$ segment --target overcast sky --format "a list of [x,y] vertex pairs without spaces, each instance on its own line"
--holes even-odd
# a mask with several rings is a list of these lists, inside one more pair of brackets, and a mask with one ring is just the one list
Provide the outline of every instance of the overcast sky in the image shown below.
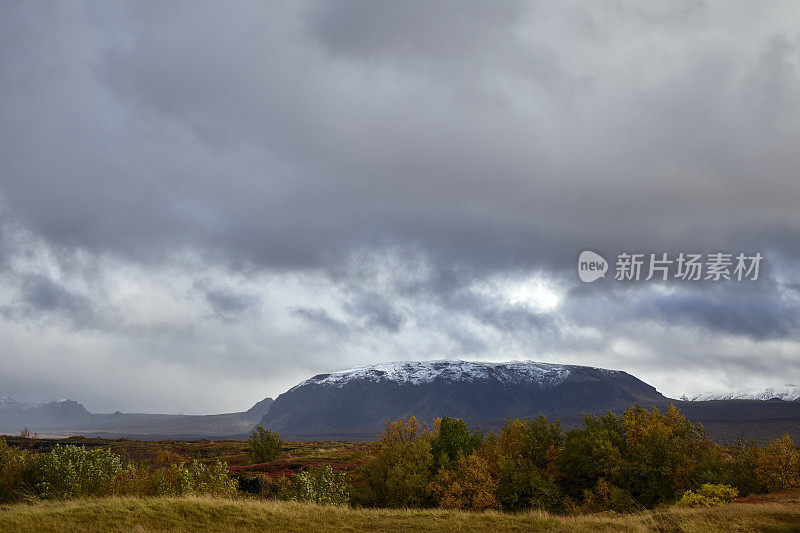
[[[496,361],[525,359],[623,369],[671,396],[800,382],[800,3],[788,2],[466,2],[193,2],[1,2],[0,19],[0,393],[26,402],[71,397],[95,412],[128,411],[204,413],[242,410],[315,374],[383,361],[455,358]],[[610,276],[587,285],[578,280],[577,257],[585,248],[603,254],[612,264],[620,252],[759,252],[765,257],[758,281],[621,282]]]

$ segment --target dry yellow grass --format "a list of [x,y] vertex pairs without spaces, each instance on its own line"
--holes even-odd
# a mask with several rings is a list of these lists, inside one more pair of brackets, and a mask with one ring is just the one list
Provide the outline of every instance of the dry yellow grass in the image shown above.
[[69,531],[94,532],[165,531],[176,532],[199,531],[298,531],[643,531],[671,531],[702,532],[800,531],[800,506],[795,502],[774,502],[759,504],[736,503],[711,509],[685,509],[673,508],[630,515],[593,515],[573,517],[559,517],[536,512],[518,514],[486,513],[473,513],[439,510],[381,510],[326,507],[309,504],[241,499],[235,500],[204,498],[109,498],[102,499],[6,505],[0,507],[0,532],[58,532]]

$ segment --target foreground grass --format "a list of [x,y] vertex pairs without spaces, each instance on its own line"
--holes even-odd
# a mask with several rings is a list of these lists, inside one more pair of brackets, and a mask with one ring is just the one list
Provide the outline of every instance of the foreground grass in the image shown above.
[[673,508],[630,515],[593,515],[574,517],[558,517],[536,512],[519,514],[473,513],[438,510],[375,510],[328,507],[298,503],[242,499],[236,500],[204,498],[109,498],[0,506],[0,532],[51,532],[74,531],[88,532],[169,531],[298,531],[620,531],[674,531],[701,532],[800,531],[800,506],[796,502],[736,503],[709,509],[683,509]]

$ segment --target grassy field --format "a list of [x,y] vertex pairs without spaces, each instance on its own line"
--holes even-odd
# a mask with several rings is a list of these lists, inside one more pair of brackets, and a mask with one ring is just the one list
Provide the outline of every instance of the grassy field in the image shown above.
[[573,517],[559,517],[537,512],[517,514],[459,512],[439,510],[380,510],[327,507],[299,503],[243,499],[231,500],[204,498],[155,498],[151,499],[117,498],[0,506],[0,532],[52,532],[75,531],[88,532],[171,531],[232,531],[239,532],[262,531],[543,531],[669,531],[703,532],[800,531],[800,496],[794,494],[734,503],[715,508],[689,509],[670,508],[630,515],[588,515]]
[[273,476],[294,474],[309,467],[328,465],[338,471],[350,472],[365,459],[370,446],[368,442],[331,441],[285,442],[283,452],[275,461],[259,464],[252,464],[247,452],[247,442],[230,440],[164,441],[141,441],[135,440],[74,437],[55,439],[37,439],[26,445],[19,436],[6,436],[8,443],[18,447],[29,447],[38,452],[46,452],[57,444],[66,445],[70,444],[91,448],[108,448],[128,460],[152,460],[160,450],[170,451],[188,460],[196,459],[209,465],[217,460],[226,461],[231,476],[244,477],[261,473]]
[[[512,513],[474,513],[440,510],[416,510],[356,509],[261,499],[243,494],[237,499],[191,498],[187,497],[82,499],[66,501],[42,501],[0,505],[0,532],[115,531],[475,531],[672,531],[702,532],[800,531],[800,491],[747,497],[722,507],[697,509],[669,507],[627,515],[609,513],[563,517],[540,512]],[[221,459],[227,462],[230,474],[243,480],[265,475],[276,476],[295,473],[306,467],[327,464],[340,471],[351,471],[369,455],[370,443],[334,442],[286,443],[281,457],[270,463],[250,464],[245,443],[237,441],[143,441],[71,438],[67,439],[40,439],[26,444],[17,436],[8,441],[44,453],[57,443],[82,445],[88,448],[110,448],[124,458],[147,461],[164,451],[208,463]]]

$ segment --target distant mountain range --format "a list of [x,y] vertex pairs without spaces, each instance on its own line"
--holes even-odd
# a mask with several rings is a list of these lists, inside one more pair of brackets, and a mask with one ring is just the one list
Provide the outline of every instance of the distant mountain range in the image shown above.
[[327,374],[320,374],[302,382],[277,397],[273,405],[261,420],[261,424],[278,432],[285,438],[294,440],[317,439],[373,439],[382,429],[383,421],[413,414],[427,422],[441,416],[461,417],[470,424],[488,430],[497,430],[507,418],[544,415],[559,419],[566,428],[582,425],[582,413],[598,415],[611,411],[619,412],[632,405],[666,408],[668,404],[676,404],[692,421],[704,423],[710,436],[719,441],[731,441],[737,438],[769,439],[786,432],[796,438],[800,437],[800,402],[768,402],[739,399],[716,401],[668,399],[650,385],[625,372],[591,367],[531,362],[490,363],[444,360],[440,361],[384,363]]
[[707,393],[701,394],[688,398],[684,396],[682,399],[689,401],[705,401],[728,400],[779,400],[793,402],[800,401],[800,387],[794,385],[788,384],[778,388],[754,389],[750,389],[732,393]]
[[19,402],[3,395],[0,399],[0,429],[16,428],[32,426],[43,427],[55,427],[65,424],[78,424],[88,422],[92,416],[82,405],[74,401],[66,399],[58,399],[48,403],[39,404]]
[[140,439],[159,439],[163,438],[184,439],[237,437],[253,428],[268,410],[273,401],[270,397],[262,400],[245,412],[210,415],[177,415],[132,413],[94,414],[85,409],[83,405],[71,400],[55,400],[45,404],[23,403],[7,397],[0,397],[0,433],[16,433],[25,428],[41,434],[96,436],[112,438],[125,437]]
[[663,408],[674,403],[691,421],[703,423],[711,437],[722,443],[741,438],[763,441],[787,433],[800,442],[800,391],[794,386],[735,394],[707,394],[678,400],[665,397],[650,385],[625,372],[582,366],[532,362],[490,363],[443,360],[439,361],[384,363],[315,376],[296,385],[275,399],[266,398],[245,412],[214,415],[171,415],[132,413],[93,414],[73,400],[58,400],[43,404],[26,404],[0,396],[0,433],[16,433],[26,427],[41,434],[97,436],[115,438],[158,439],[243,438],[259,423],[278,432],[285,440],[372,440],[383,430],[383,420],[413,415],[427,421],[443,416],[457,417],[485,430],[497,430],[507,418],[545,415],[552,419],[559,418],[565,428],[582,425],[584,413],[600,415],[610,410],[618,413],[632,405]]

